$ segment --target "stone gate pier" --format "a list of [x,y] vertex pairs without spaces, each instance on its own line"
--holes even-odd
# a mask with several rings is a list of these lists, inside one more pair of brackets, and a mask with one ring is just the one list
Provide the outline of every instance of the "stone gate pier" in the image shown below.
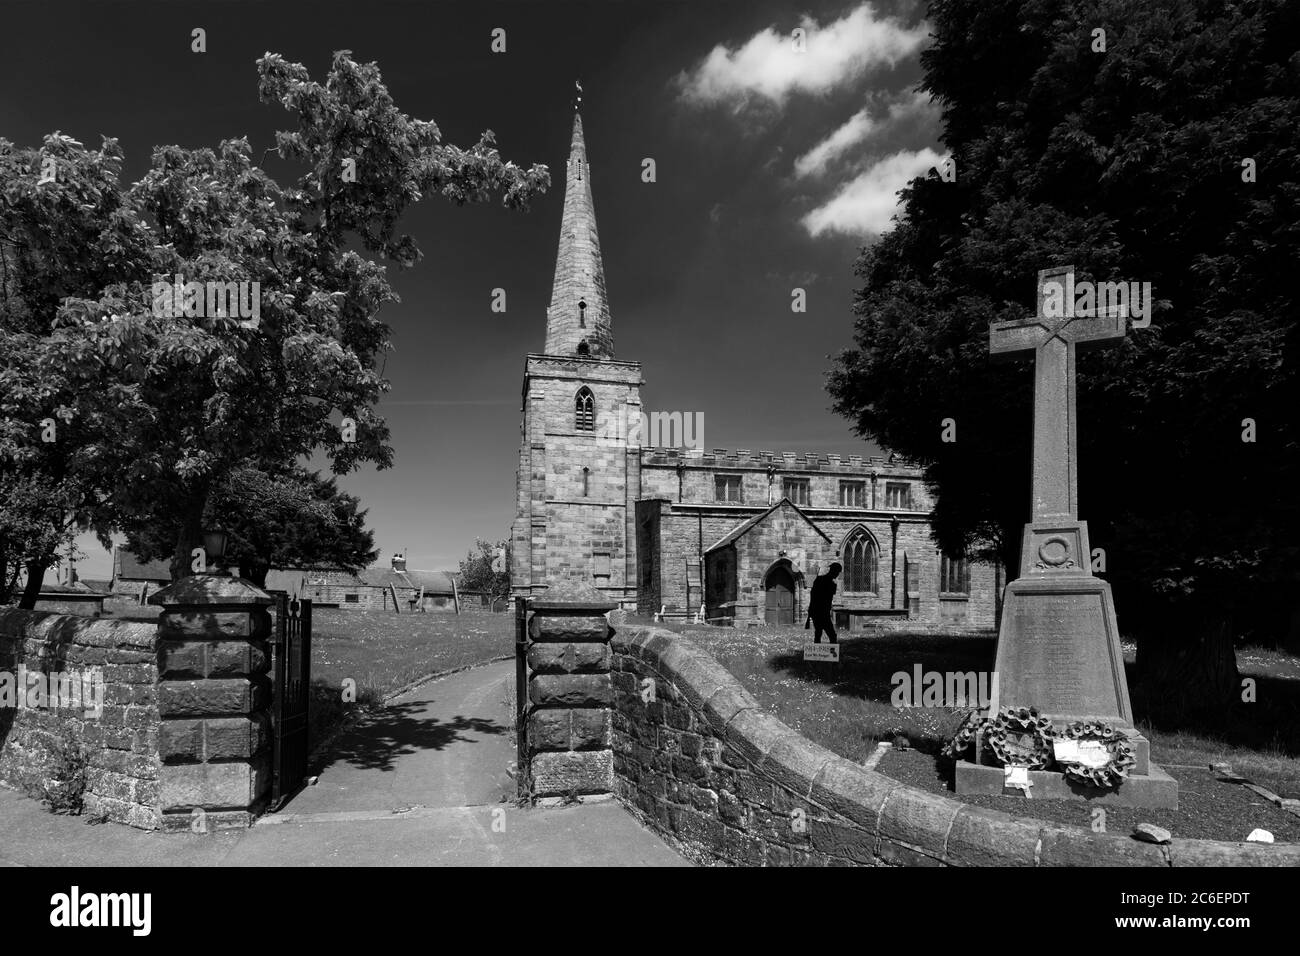
[[231,576],[204,574],[181,579],[155,593],[148,602],[162,606],[157,639],[161,828],[202,830],[249,826],[264,807],[271,783],[271,645],[271,596],[245,580]]
[[532,791],[535,797],[604,794],[613,793],[613,762],[611,746],[611,710],[613,702],[610,639],[613,632],[605,615],[618,606],[590,585],[566,584],[551,588],[531,601],[526,654],[526,756],[531,767]]

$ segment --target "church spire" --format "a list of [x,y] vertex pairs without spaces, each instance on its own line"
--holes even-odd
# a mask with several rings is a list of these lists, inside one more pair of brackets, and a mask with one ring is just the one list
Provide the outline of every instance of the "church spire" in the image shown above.
[[566,168],[566,185],[560,236],[551,302],[547,312],[546,355],[586,355],[599,359],[614,359],[611,319],[596,223],[581,115],[575,110],[570,152]]

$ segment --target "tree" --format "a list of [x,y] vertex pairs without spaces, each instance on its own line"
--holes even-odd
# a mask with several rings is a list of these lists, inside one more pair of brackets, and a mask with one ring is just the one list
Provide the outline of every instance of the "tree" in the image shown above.
[[109,520],[107,488],[117,479],[109,451],[119,445],[122,395],[114,382],[102,381],[89,388],[79,388],[52,344],[60,305],[70,297],[94,294],[111,282],[143,276],[148,240],[132,211],[125,205],[118,181],[122,156],[115,140],[104,139],[100,150],[91,150],[69,137],[56,133],[47,136],[41,149],[19,149],[0,139],[0,489],[0,591],[10,592],[19,566],[28,574],[21,606],[32,608],[56,548],[73,528],[94,528],[107,547]]
[[[1300,9],[1278,0],[1231,8],[1190,0],[1161,0],[1136,6],[1105,0],[936,0],[930,8],[934,45],[922,55],[926,89],[943,107],[944,142],[956,160],[957,182],[943,182],[934,170],[909,184],[897,226],[859,257],[854,345],[837,357],[827,383],[836,407],[861,433],[922,462],[938,495],[935,536],[947,551],[969,547],[1016,569],[1020,529],[1028,517],[1031,389],[1028,366],[992,366],[987,351],[989,322],[1031,314],[1037,269],[1073,262],[1081,279],[1151,281],[1158,303],[1150,328],[1132,328],[1121,346],[1078,362],[1080,501],[1095,546],[1103,547],[1124,633],[1137,637],[1139,674],[1135,695],[1155,718],[1222,720],[1239,693],[1232,637],[1286,621],[1300,573],[1297,502],[1300,327],[1291,270],[1299,252],[1300,81],[1291,46],[1278,38],[1300,31]],[[940,421],[958,421],[958,442],[941,442]],[[1105,53],[1092,52],[1097,26],[1105,25]],[[1243,158],[1254,158],[1260,174],[1244,181]],[[1257,440],[1242,441],[1246,418],[1257,422]]]
[[[489,131],[471,150],[443,144],[436,124],[412,120],[395,108],[375,64],[357,64],[345,50],[336,54],[324,85],[313,82],[304,68],[270,53],[258,61],[260,96],[297,115],[297,128],[275,136],[280,157],[309,167],[292,187],[284,188],[254,163],[247,140],[227,140],[214,149],[156,148],[145,177],[123,192],[116,183],[121,151],[108,139],[97,157],[66,137],[49,137],[40,153],[17,153],[0,141],[0,158],[9,155],[0,225],[17,246],[19,302],[0,323],[26,361],[22,368],[0,355],[0,378],[11,378],[23,403],[1,437],[7,457],[45,462],[31,431],[37,414],[57,403],[68,408],[82,433],[66,445],[71,472],[92,471],[95,512],[83,519],[99,532],[122,529],[157,556],[170,556],[174,578],[190,573],[190,550],[199,543],[211,496],[247,465],[272,475],[322,451],[337,474],[369,461],[384,468],[393,462],[386,423],[372,409],[386,388],[377,361],[389,347],[388,327],[377,318],[383,304],[396,299],[382,266],[353,247],[410,267],[421,258],[416,242],[396,231],[403,211],[431,191],[457,204],[500,198],[508,208],[522,208],[550,183],[544,166],[524,170],[501,160]],[[249,291],[257,321],[227,313],[194,315],[211,283]],[[41,183],[49,159],[56,165],[55,190]],[[158,544],[154,526],[175,530],[169,546]]]
[[494,544],[482,539],[476,539],[475,546],[459,564],[459,588],[466,591],[478,591],[488,594],[494,602],[508,598],[510,591],[510,579],[511,547],[509,541],[500,541]]
[[[365,514],[358,499],[339,490],[335,480],[300,467],[272,475],[250,466],[237,468],[210,497],[204,524],[228,532],[225,564],[238,570],[239,576],[262,588],[271,568],[307,568],[341,570],[354,573],[371,564],[377,555],[372,534],[365,526]],[[144,533],[128,537],[128,546],[136,555],[157,554],[174,540],[174,529],[155,524]]]

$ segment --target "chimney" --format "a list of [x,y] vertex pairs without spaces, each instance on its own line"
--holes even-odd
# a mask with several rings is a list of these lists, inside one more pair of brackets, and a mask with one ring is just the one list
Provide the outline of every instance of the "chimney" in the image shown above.
[[391,569],[395,572],[405,572],[406,568],[406,560],[403,554],[394,554],[391,559]]

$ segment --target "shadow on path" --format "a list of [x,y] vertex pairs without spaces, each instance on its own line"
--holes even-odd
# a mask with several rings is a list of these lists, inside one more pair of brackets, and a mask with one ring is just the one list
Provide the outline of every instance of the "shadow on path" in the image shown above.
[[441,751],[453,744],[474,744],[480,742],[474,735],[502,735],[511,729],[507,726],[487,718],[456,715],[448,719],[427,716],[431,701],[416,701],[392,705],[341,735],[314,763],[313,773],[344,762],[359,769],[389,771],[401,757],[427,750]]

